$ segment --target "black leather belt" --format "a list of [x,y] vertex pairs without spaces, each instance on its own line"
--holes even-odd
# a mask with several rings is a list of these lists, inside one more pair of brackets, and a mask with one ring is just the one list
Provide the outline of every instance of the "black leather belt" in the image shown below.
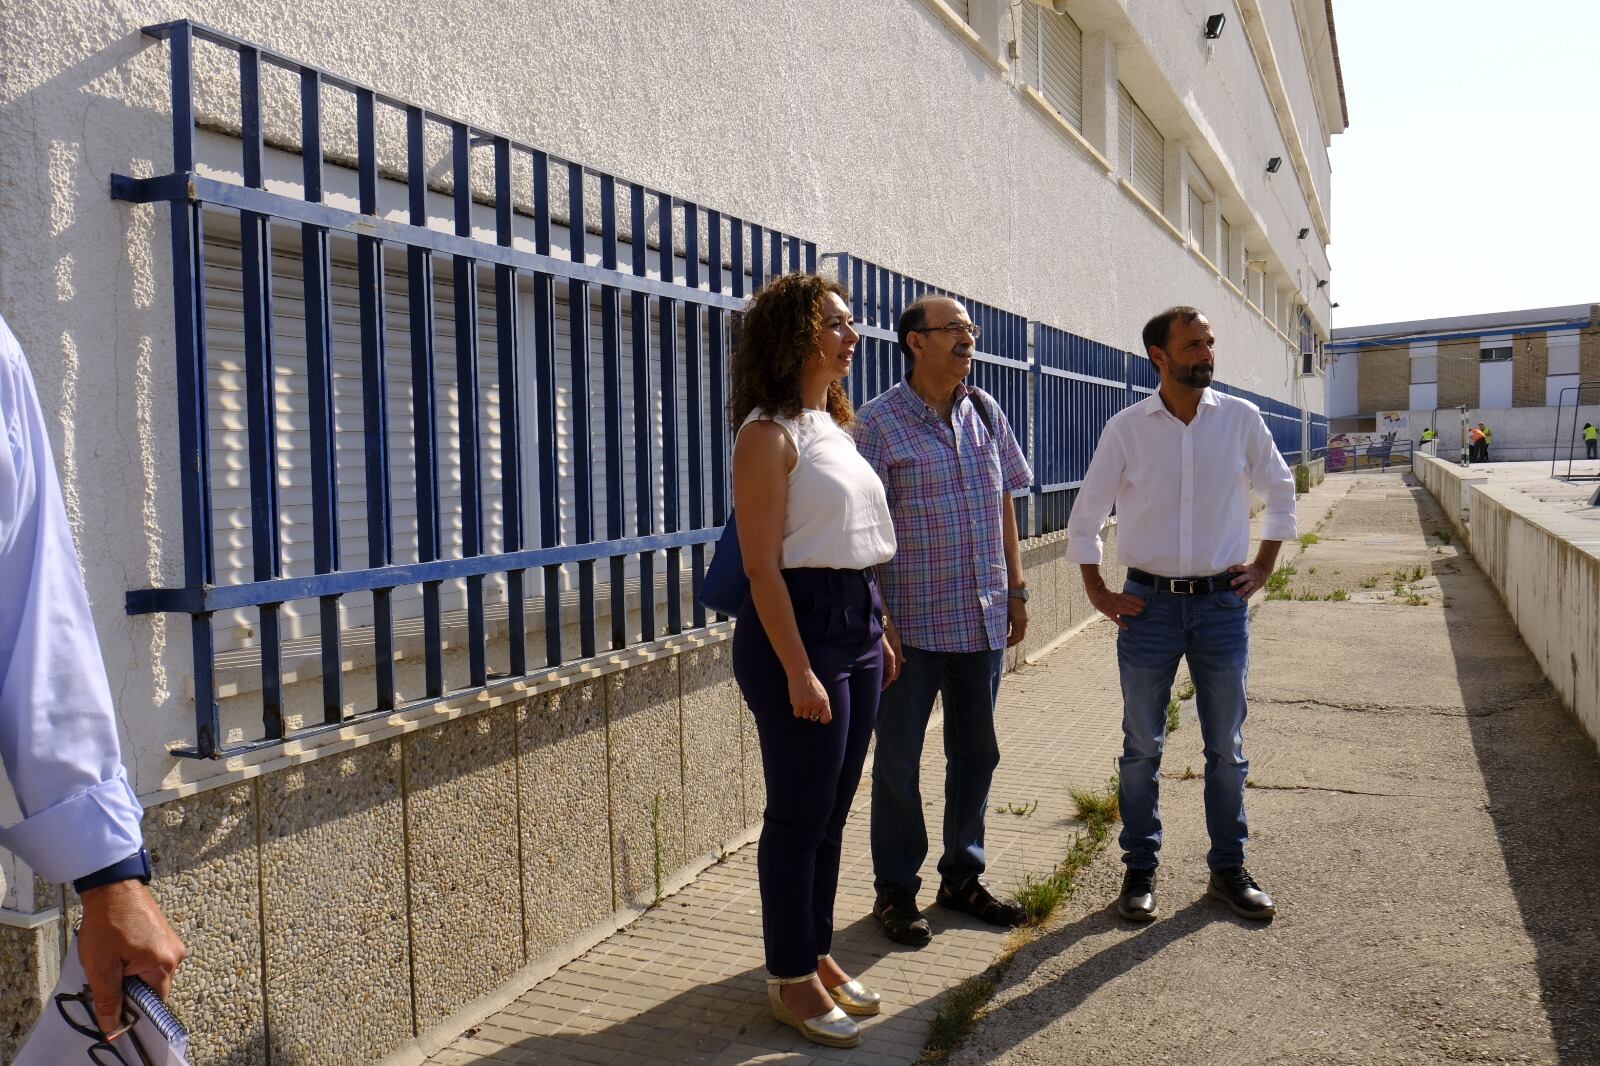
[[1208,593],[1232,589],[1232,583],[1239,575],[1234,572],[1225,572],[1205,577],[1183,578],[1173,578],[1157,576],[1136,568],[1129,568],[1127,572],[1128,579],[1139,584],[1150,586],[1158,590],[1183,595]]

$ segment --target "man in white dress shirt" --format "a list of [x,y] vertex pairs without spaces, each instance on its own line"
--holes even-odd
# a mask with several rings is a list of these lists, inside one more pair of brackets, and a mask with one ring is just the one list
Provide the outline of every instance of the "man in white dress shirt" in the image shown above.
[[123,976],[140,976],[164,997],[186,950],[149,891],[150,865],[139,828],[142,809],[124,773],[108,683],[32,377],[17,340],[0,317],[0,486],[0,685],[0,756],[23,816],[15,825],[0,828],[0,843],[49,882],[73,882],[83,901],[80,954],[102,1033],[119,1027]]
[[[1173,307],[1152,318],[1143,330],[1143,342],[1160,378],[1160,389],[1107,421],[1069,517],[1068,559],[1080,563],[1090,602],[1118,624],[1118,662],[1124,701],[1124,751],[1119,763],[1119,797],[1123,829],[1119,838],[1126,870],[1116,909],[1126,919],[1150,922],[1158,913],[1154,887],[1161,837],[1158,790],[1168,702],[1179,659],[1186,658],[1194,685],[1205,753],[1204,803],[1210,843],[1208,896],[1222,900],[1240,917],[1265,921],[1275,914],[1274,903],[1244,869],[1246,762],[1242,736],[1248,656],[1248,597],[1267,582],[1282,542],[1296,537],[1294,480],[1254,404],[1211,390],[1216,340],[1207,319],[1193,307]],[[1129,572],[1121,593],[1108,588],[1100,575],[1101,528],[1114,505],[1118,516],[1118,551]],[[1261,544],[1248,563],[1251,490],[1267,502]]]

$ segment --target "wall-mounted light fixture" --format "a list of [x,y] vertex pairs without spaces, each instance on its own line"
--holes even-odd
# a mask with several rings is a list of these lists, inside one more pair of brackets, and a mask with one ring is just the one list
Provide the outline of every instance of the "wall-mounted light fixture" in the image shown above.
[[1298,232],[1297,239],[1304,239],[1308,236],[1310,232],[1309,228],[1301,228]]
[[1330,308],[1337,308],[1341,305],[1337,302],[1330,303]]
[[1208,16],[1204,26],[1204,37],[1208,40],[1215,40],[1220,37],[1226,22],[1226,14],[1219,13]]
[[1282,162],[1282,157],[1276,156],[1268,158],[1266,169],[1267,173],[1274,174],[1281,168]]
[[1328,285],[1328,279],[1319,279],[1316,284],[1316,288],[1320,289]]

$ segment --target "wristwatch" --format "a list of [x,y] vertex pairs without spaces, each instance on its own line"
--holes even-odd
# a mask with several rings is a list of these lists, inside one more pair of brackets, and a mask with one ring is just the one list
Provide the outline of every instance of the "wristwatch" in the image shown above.
[[73,881],[74,889],[80,894],[90,889],[117,882],[136,879],[148,885],[152,877],[152,870],[148,851],[142,846],[135,854]]
[[1026,585],[1008,589],[1007,594],[1008,598],[1019,600],[1026,603],[1029,599],[1029,591]]

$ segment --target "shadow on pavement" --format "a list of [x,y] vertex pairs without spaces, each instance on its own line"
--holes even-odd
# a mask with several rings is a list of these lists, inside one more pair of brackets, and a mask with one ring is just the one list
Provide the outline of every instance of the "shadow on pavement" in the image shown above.
[[[1489,797],[1489,809],[1521,918],[1534,950],[1542,1001],[1563,1065],[1600,1063],[1600,1012],[1595,1011],[1600,981],[1600,757],[1593,742],[1566,708],[1521,640],[1502,640],[1516,628],[1488,579],[1466,554],[1433,566],[1448,607],[1445,617],[1476,756]],[[1420,489],[1413,493],[1423,530],[1448,530],[1447,518],[1428,492]]]
[[994,1030],[984,1052],[994,1054],[1023,1044],[1036,1033],[1073,1012],[1102,987],[1151,960],[1175,942],[1217,922],[1227,922],[1258,933],[1271,925],[1237,918],[1216,902],[1201,897],[1141,928],[1118,917],[1109,902],[1104,907],[1045,935],[1030,951],[1017,957],[1006,975],[1007,983],[1018,983],[1030,973],[1025,960],[1041,963],[1062,955],[1080,940],[1096,936],[1119,936],[1123,937],[1053,980],[1015,999],[1007,1000],[1002,1008],[1009,1020],[1003,1034]]

